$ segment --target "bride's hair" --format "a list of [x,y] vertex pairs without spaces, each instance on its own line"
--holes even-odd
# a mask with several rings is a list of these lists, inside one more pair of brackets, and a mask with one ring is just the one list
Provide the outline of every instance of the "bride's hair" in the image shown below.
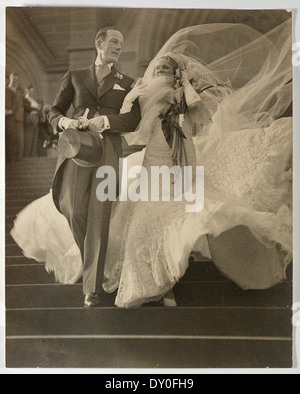
[[[167,55],[163,56],[162,56],[157,59],[156,63],[157,64],[159,60],[164,59],[166,59],[168,63],[172,66],[174,77],[176,74],[176,72],[179,68],[179,66],[175,60],[171,57]],[[153,71],[153,75],[155,74],[156,64],[155,66]]]

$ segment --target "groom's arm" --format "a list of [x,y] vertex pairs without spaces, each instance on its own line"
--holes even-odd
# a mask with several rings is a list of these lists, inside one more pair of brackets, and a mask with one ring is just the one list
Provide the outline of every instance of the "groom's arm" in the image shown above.
[[106,131],[109,133],[116,133],[131,132],[135,131],[141,119],[140,107],[139,105],[138,98],[134,103],[130,112],[124,114],[112,115],[107,115],[107,118],[109,123],[109,127],[111,127]]
[[124,133],[129,132],[133,132],[136,130],[139,123],[141,119],[140,108],[139,103],[137,98],[133,104],[131,111],[123,114],[111,115],[103,115],[89,120],[89,129],[99,132],[105,132],[111,134]]
[[52,127],[56,130],[61,131],[59,124],[60,120],[65,117],[73,101],[74,95],[74,89],[72,83],[71,73],[69,70],[64,76],[61,83],[60,88],[48,115],[48,120]]
[[[89,128],[99,132],[105,131],[106,133],[113,134],[131,132],[135,131],[141,119],[140,107],[138,99],[132,99],[133,103],[131,105],[131,110],[128,109],[125,113],[122,112],[122,108],[118,107],[114,108],[121,113],[117,114],[111,114],[103,115],[97,118],[90,119]],[[132,91],[134,80],[124,75],[124,80],[121,85],[124,91],[125,101],[128,93]],[[108,95],[113,91],[111,91],[106,94]]]

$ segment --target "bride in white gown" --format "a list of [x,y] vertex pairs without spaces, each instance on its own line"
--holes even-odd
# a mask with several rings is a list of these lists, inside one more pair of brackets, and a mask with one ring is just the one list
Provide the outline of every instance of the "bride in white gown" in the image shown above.
[[[176,33],[165,45],[148,67],[143,79],[149,88],[148,94],[140,99],[142,120],[138,131],[127,137],[128,144],[148,145],[143,151],[131,155],[126,159],[128,170],[132,165],[141,164],[146,168],[165,165],[171,167],[177,158],[177,165],[204,166],[204,208],[199,212],[185,212],[186,201],[115,201],[112,213],[103,287],[108,293],[118,289],[116,305],[120,307],[137,307],[146,302],[162,299],[187,271],[189,255],[195,250],[212,259],[220,271],[244,289],[266,289],[284,280],[286,269],[292,258],[292,206],[291,195],[292,119],[281,117],[291,101],[291,27],[288,21],[264,36],[244,25],[208,25],[191,27]],[[66,220],[55,208],[50,194],[27,206],[18,216],[11,234],[26,256],[46,263],[46,269],[54,272],[59,283],[75,283],[83,273],[80,254]],[[181,125],[186,138],[180,140],[180,152],[169,145],[159,113],[166,114],[170,108],[180,110],[172,119]],[[186,75],[197,91],[201,100],[189,100],[190,84],[185,81]],[[160,76],[158,70],[164,64],[165,69],[167,76]]]

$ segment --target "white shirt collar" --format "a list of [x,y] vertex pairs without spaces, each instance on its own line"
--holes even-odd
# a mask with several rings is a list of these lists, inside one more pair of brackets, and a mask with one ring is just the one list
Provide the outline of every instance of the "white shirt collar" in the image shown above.
[[17,89],[18,88],[10,85],[7,87],[14,92],[15,94],[17,90]]
[[[103,65],[103,63],[100,57],[98,56],[95,62],[95,66],[98,67],[102,65]],[[112,68],[114,64],[115,63],[108,63],[107,65],[111,70]]]

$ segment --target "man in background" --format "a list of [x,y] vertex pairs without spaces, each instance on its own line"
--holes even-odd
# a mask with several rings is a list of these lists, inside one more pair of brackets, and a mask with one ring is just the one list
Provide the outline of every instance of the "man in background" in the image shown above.
[[38,102],[35,97],[35,89],[31,86],[25,91],[24,108],[25,113],[24,136],[24,157],[33,157],[38,156],[37,149],[39,133],[39,128],[40,112],[41,106]]
[[6,105],[5,109],[6,131],[6,144],[7,160],[10,162],[18,161],[22,160],[23,156],[24,146],[24,97],[23,92],[20,86],[20,82],[19,75],[13,72],[9,77],[9,84],[6,90]]

